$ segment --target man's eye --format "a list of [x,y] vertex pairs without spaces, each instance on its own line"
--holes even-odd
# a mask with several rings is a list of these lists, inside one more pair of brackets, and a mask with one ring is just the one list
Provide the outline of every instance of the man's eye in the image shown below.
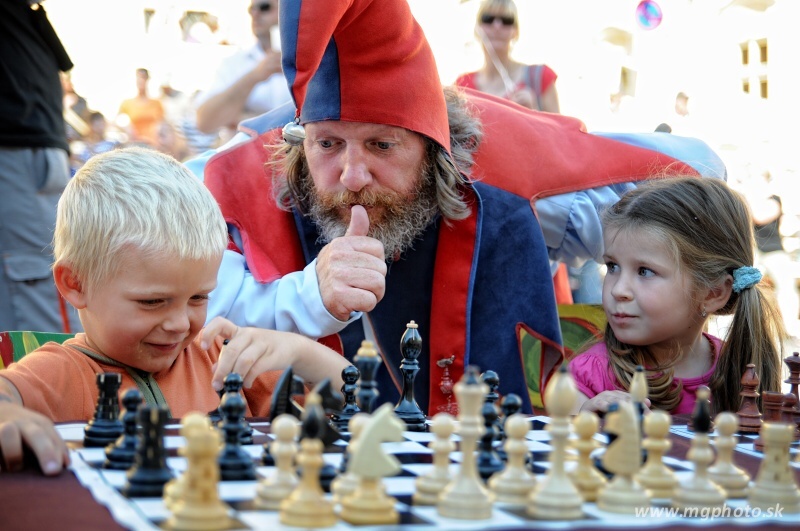
[[318,142],[319,146],[323,148],[328,148],[332,147],[333,143],[331,141],[327,140],[322,140]]
[[392,143],[388,142],[376,142],[376,146],[381,150],[387,150],[391,148],[392,147]]

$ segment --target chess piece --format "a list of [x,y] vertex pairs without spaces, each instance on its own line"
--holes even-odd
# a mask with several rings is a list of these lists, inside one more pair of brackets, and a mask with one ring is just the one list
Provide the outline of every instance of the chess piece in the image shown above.
[[437,361],[436,365],[443,369],[439,384],[439,388],[446,400],[445,404],[439,406],[437,411],[456,416],[458,413],[457,408],[457,404],[453,403],[452,399],[454,384],[449,371],[449,366],[453,364],[455,356],[452,356],[448,358],[443,358]]
[[486,370],[481,376],[481,380],[489,387],[485,397],[485,401],[495,404],[499,399],[499,395],[498,391],[500,382],[498,374],[492,370]]
[[[234,394],[240,394],[243,386],[243,380],[241,375],[237,373],[230,373],[223,379],[223,394],[220,402],[220,406],[225,395],[229,393]],[[242,425],[241,438],[241,445],[249,445],[253,444],[253,429],[246,420],[243,413],[242,417],[240,421]],[[221,430],[224,420],[224,415],[220,412],[221,418],[218,425]]]
[[[326,416],[330,415],[341,410],[343,399],[342,395],[332,387],[330,378],[325,378],[314,386],[312,392],[318,395],[321,401],[321,406]],[[325,448],[331,447],[336,441],[341,439],[341,435],[337,427],[330,419],[326,418],[320,438]],[[323,470],[323,475],[329,471],[332,467],[326,464]],[[335,469],[333,472],[335,476]]]
[[792,437],[793,426],[779,422],[765,421],[762,427],[760,434],[764,441],[764,457],[755,480],[749,491],[747,501],[751,508],[759,508],[765,510],[781,507],[784,514],[793,514],[800,513],[800,491],[795,480],[793,468],[790,463],[790,448]]
[[479,478],[476,465],[475,452],[478,439],[483,433],[483,418],[480,411],[489,387],[479,381],[477,367],[468,366],[462,378],[454,387],[459,409],[459,423],[460,447],[463,458],[457,474],[443,490],[437,504],[437,511],[441,516],[458,519],[477,520],[492,518],[492,496]]
[[641,466],[641,433],[634,405],[630,402],[617,402],[609,407],[605,417],[605,431],[616,436],[608,445],[602,457],[603,467],[614,474],[613,478],[599,493],[597,499],[597,507],[602,510],[615,513],[634,514],[650,505],[650,496],[642,485],[634,478]]
[[714,454],[709,441],[709,432],[711,424],[710,404],[708,399],[710,392],[708,388],[704,386],[699,388],[696,394],[696,403],[692,418],[695,431],[687,457],[694,465],[694,470],[689,478],[680,482],[675,491],[672,502],[673,507],[681,509],[691,508],[702,509],[711,509],[723,507],[726,499],[726,492],[709,478],[708,469],[714,459]]
[[137,411],[142,402],[142,396],[138,389],[127,389],[123,396],[122,401],[125,410],[121,420],[123,427],[123,434],[112,444],[106,447],[105,453],[106,457],[103,468],[119,470],[128,470],[133,465],[139,440],[137,422]]
[[267,510],[276,510],[280,508],[280,503],[289,496],[296,487],[299,480],[294,468],[294,458],[297,452],[298,445],[296,441],[299,434],[300,422],[290,414],[284,414],[277,417],[271,424],[271,430],[275,438],[268,450],[272,454],[276,467],[273,473],[259,483],[256,489],[256,496],[253,503],[258,509]]
[[500,447],[494,449],[500,458],[505,462],[507,458],[504,446],[506,435],[504,431],[504,427],[506,419],[515,414],[519,413],[522,408],[522,399],[516,393],[509,393],[502,398],[501,403],[501,409],[502,415],[497,424],[500,430],[498,439],[501,443]]
[[347,431],[350,419],[356,414],[360,412],[356,398],[357,382],[360,376],[358,369],[354,365],[349,365],[342,370],[341,376],[344,383],[341,389],[344,399],[344,403],[342,409],[331,416],[331,420],[339,430]]
[[795,429],[793,433],[793,442],[800,440],[800,426],[796,423],[798,414],[797,409],[797,397],[791,393],[786,393],[784,396],[781,408],[781,421],[790,424],[795,425]]
[[294,398],[296,396],[305,396],[305,388],[303,380],[294,374],[292,367],[287,367],[283,372],[274,390],[270,404],[270,411],[269,418],[270,422],[274,421],[280,414],[290,414],[299,420],[302,416],[303,410]]
[[118,390],[121,384],[121,375],[117,373],[102,373],[96,375],[96,383],[99,393],[94,416],[84,428],[84,447],[104,447],[116,441],[123,433],[124,427],[119,417]]
[[403,376],[403,385],[402,394],[394,410],[396,415],[405,422],[408,431],[417,432],[427,431],[426,417],[414,398],[414,385],[416,374],[420,371],[418,359],[422,351],[422,340],[418,330],[418,326],[413,320],[406,324],[407,328],[400,341],[400,348],[402,356],[402,361],[400,365],[400,371]]
[[228,515],[228,506],[220,500],[218,493],[219,472],[216,460],[220,447],[219,431],[213,430],[207,416],[200,413],[191,413],[183,419],[182,426],[189,426],[185,432],[186,444],[179,452],[187,459],[187,467],[180,479],[180,489],[177,497],[167,505],[173,514],[163,526],[167,529],[184,530],[188,529],[211,531],[232,528],[233,521]]
[[760,381],[758,376],[755,371],[755,364],[748,364],[741,380],[742,391],[740,392],[741,400],[741,405],[737,414],[739,418],[739,433],[758,433],[762,424],[761,413],[758,408],[757,400],[760,395],[757,391]]
[[173,478],[173,474],[166,464],[166,453],[164,445],[164,433],[168,412],[165,407],[144,405],[138,409],[138,423],[141,428],[141,436],[133,465],[127,474],[126,484],[121,488],[121,493],[129,498],[138,497],[162,497],[165,484]]
[[790,385],[790,393],[792,394],[800,400],[800,396],[798,393],[798,386],[800,386],[800,355],[795,351],[791,356],[784,358],[784,362],[788,367],[790,375],[784,382]]
[[[186,415],[181,422],[180,433],[186,442],[184,446],[178,449],[179,454],[186,458],[189,446],[188,442],[195,432],[212,431],[212,425],[208,416],[204,416],[191,413]],[[183,497],[184,484],[189,476],[185,473],[171,480],[164,485],[163,500],[166,507],[171,510],[176,503]],[[217,446],[220,446],[219,432],[214,430],[215,435],[214,440]],[[216,485],[219,475],[218,469],[214,475],[214,484]],[[213,453],[213,460],[217,458],[218,450]]]
[[[220,414],[219,407],[217,407],[210,411],[209,411],[207,415],[212,423],[212,424],[217,425],[222,421],[222,415]],[[224,388],[217,391],[220,400],[220,402],[225,392]]]
[[350,456],[357,445],[358,440],[365,424],[369,420],[370,415],[363,413],[358,413],[351,418],[348,427],[351,434],[350,442],[345,450],[340,469],[342,473],[340,474],[331,482],[330,489],[334,502],[339,503],[347,496],[353,493],[358,485],[358,478],[354,473],[348,472],[347,468]]
[[550,456],[550,468],[544,479],[537,482],[536,487],[528,497],[527,513],[536,518],[552,520],[573,520],[583,517],[582,505],[583,501],[578,490],[566,473],[564,466],[570,428],[570,414],[574,407],[577,399],[577,389],[574,381],[565,364],[562,364],[559,369],[551,378],[545,390],[545,402],[551,421],[547,428],[551,435],[551,444],[553,450]]
[[525,437],[530,428],[530,422],[525,416],[518,414],[513,414],[506,417],[504,431],[506,435],[505,450],[508,462],[505,469],[491,477],[488,484],[491,491],[495,496],[495,501],[523,508],[527,505],[528,496],[536,484],[535,476],[527,469],[525,463],[528,452],[528,448]]
[[717,455],[716,463],[708,469],[709,477],[712,481],[724,489],[728,498],[743,498],[747,496],[747,490],[750,479],[749,475],[743,470],[735,465],[733,460],[734,450],[737,443],[735,434],[738,428],[738,417],[730,412],[724,412],[717,415],[715,424],[717,433],[714,443]]
[[503,461],[494,449],[493,445],[496,438],[496,425],[498,418],[497,406],[491,401],[485,401],[481,411],[484,421],[484,433],[480,436],[479,450],[477,456],[476,464],[479,474],[485,482],[494,474],[501,471],[504,467]]
[[455,420],[453,416],[447,413],[438,413],[432,418],[431,431],[435,434],[435,439],[429,443],[428,447],[433,451],[433,467],[427,474],[417,477],[415,481],[415,489],[412,497],[414,505],[437,505],[439,495],[451,480],[450,465],[450,453],[454,451],[456,447],[455,443],[451,438],[455,430]]
[[[775,391],[764,391],[762,394],[762,403],[763,407],[762,424],[768,422],[782,422],[782,407],[784,399],[783,393]],[[760,433],[753,443],[754,450],[764,452],[764,446],[763,439]]]
[[218,459],[222,481],[243,481],[256,479],[255,466],[249,454],[242,449],[242,433],[247,429],[243,423],[245,408],[244,400],[238,392],[226,392],[220,404],[220,412],[223,416],[219,429],[224,435],[224,445]]
[[646,437],[642,444],[648,454],[648,459],[640,471],[636,474],[635,479],[648,491],[653,499],[671,499],[678,484],[678,480],[675,474],[663,461],[664,456],[672,446],[669,436],[671,418],[669,414],[660,410],[654,410],[644,418],[643,426]]
[[358,478],[358,485],[353,493],[342,498],[340,515],[341,519],[351,524],[364,525],[386,525],[399,523],[399,514],[395,508],[397,500],[387,495],[381,478],[398,474],[401,468],[399,461],[392,455],[385,452],[380,443],[390,441],[402,441],[406,424],[395,415],[391,404],[383,404],[366,422],[356,442],[356,447],[351,453],[347,470]]
[[571,479],[579,491],[584,501],[595,501],[600,488],[606,486],[606,479],[593,464],[591,453],[601,445],[594,439],[599,427],[599,419],[596,413],[582,410],[573,421],[573,427],[578,439],[573,442],[573,447],[578,453],[577,465],[570,474]]
[[326,499],[319,482],[319,471],[324,462],[322,456],[324,445],[319,438],[326,420],[319,395],[310,392],[307,398],[302,423],[302,436],[298,458],[298,464],[302,471],[300,482],[288,497],[281,502],[279,517],[281,523],[291,526],[309,528],[330,527],[336,524],[336,517],[332,502]]
[[377,352],[372,342],[368,340],[364,340],[356,355],[353,360],[361,375],[357,393],[359,409],[366,413],[372,413],[376,400],[379,395],[375,378],[378,369],[382,361]]

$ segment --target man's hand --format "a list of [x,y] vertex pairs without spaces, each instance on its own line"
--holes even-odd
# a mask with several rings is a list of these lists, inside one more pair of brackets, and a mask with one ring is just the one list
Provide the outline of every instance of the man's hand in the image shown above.
[[282,72],[282,61],[281,52],[270,51],[266,51],[266,55],[253,70],[253,74],[258,82],[265,81],[274,74]]
[[317,259],[316,271],[323,303],[326,308],[337,320],[346,321],[354,311],[368,312],[374,308],[385,294],[385,278],[387,271],[382,242],[367,236],[369,228],[369,218],[363,205],[352,206],[350,223],[344,236],[333,240],[321,250]]
[[24,447],[28,447],[37,459],[42,472],[46,475],[56,475],[69,464],[68,450],[64,441],[57,432],[52,422],[43,415],[27,409],[12,401],[0,400],[0,447],[3,469],[7,471],[20,471],[24,465]]

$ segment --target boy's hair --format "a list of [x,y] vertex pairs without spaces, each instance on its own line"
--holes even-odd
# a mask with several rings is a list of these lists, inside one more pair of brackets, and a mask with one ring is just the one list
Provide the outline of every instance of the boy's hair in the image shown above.
[[176,259],[211,259],[221,256],[228,243],[227,229],[218,205],[208,189],[188,169],[175,159],[152,149],[131,146],[94,156],[81,168],[68,184],[58,203],[54,245],[55,262],[69,264],[86,289],[90,289],[115,273],[120,251],[132,247],[142,252],[142,261],[151,256],[165,254],[174,255]]
[[[625,195],[602,215],[604,231],[645,230],[670,248],[678,267],[692,279],[694,289],[710,288],[718,285],[738,268],[753,265],[755,245],[751,215],[745,200],[720,179],[667,178],[647,182]],[[772,299],[757,285],[737,293],[732,291],[728,302],[715,313],[722,315],[733,314],[732,324],[711,378],[712,399],[716,411],[737,411],[740,405],[740,381],[748,363],[755,363],[763,390],[780,391],[781,365],[779,340],[785,336],[782,319]],[[672,367],[658,367],[646,346],[635,346],[621,343],[608,325],[604,336],[611,364],[619,382],[628,390],[635,367],[640,364],[652,369],[649,375],[650,398],[654,407],[670,411],[680,402],[680,386],[673,385]]]

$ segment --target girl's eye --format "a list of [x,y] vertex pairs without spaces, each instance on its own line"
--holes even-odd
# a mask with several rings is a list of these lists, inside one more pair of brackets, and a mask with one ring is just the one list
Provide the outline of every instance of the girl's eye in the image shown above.
[[137,301],[141,304],[145,306],[154,306],[159,304],[163,302],[163,299],[149,299],[147,300],[143,300]]
[[639,270],[639,275],[644,277],[648,277],[655,276],[655,272],[651,269],[644,267],[640,267]]
[[616,263],[612,262],[606,262],[607,273],[611,273],[612,274],[616,272],[617,272],[619,266]]

